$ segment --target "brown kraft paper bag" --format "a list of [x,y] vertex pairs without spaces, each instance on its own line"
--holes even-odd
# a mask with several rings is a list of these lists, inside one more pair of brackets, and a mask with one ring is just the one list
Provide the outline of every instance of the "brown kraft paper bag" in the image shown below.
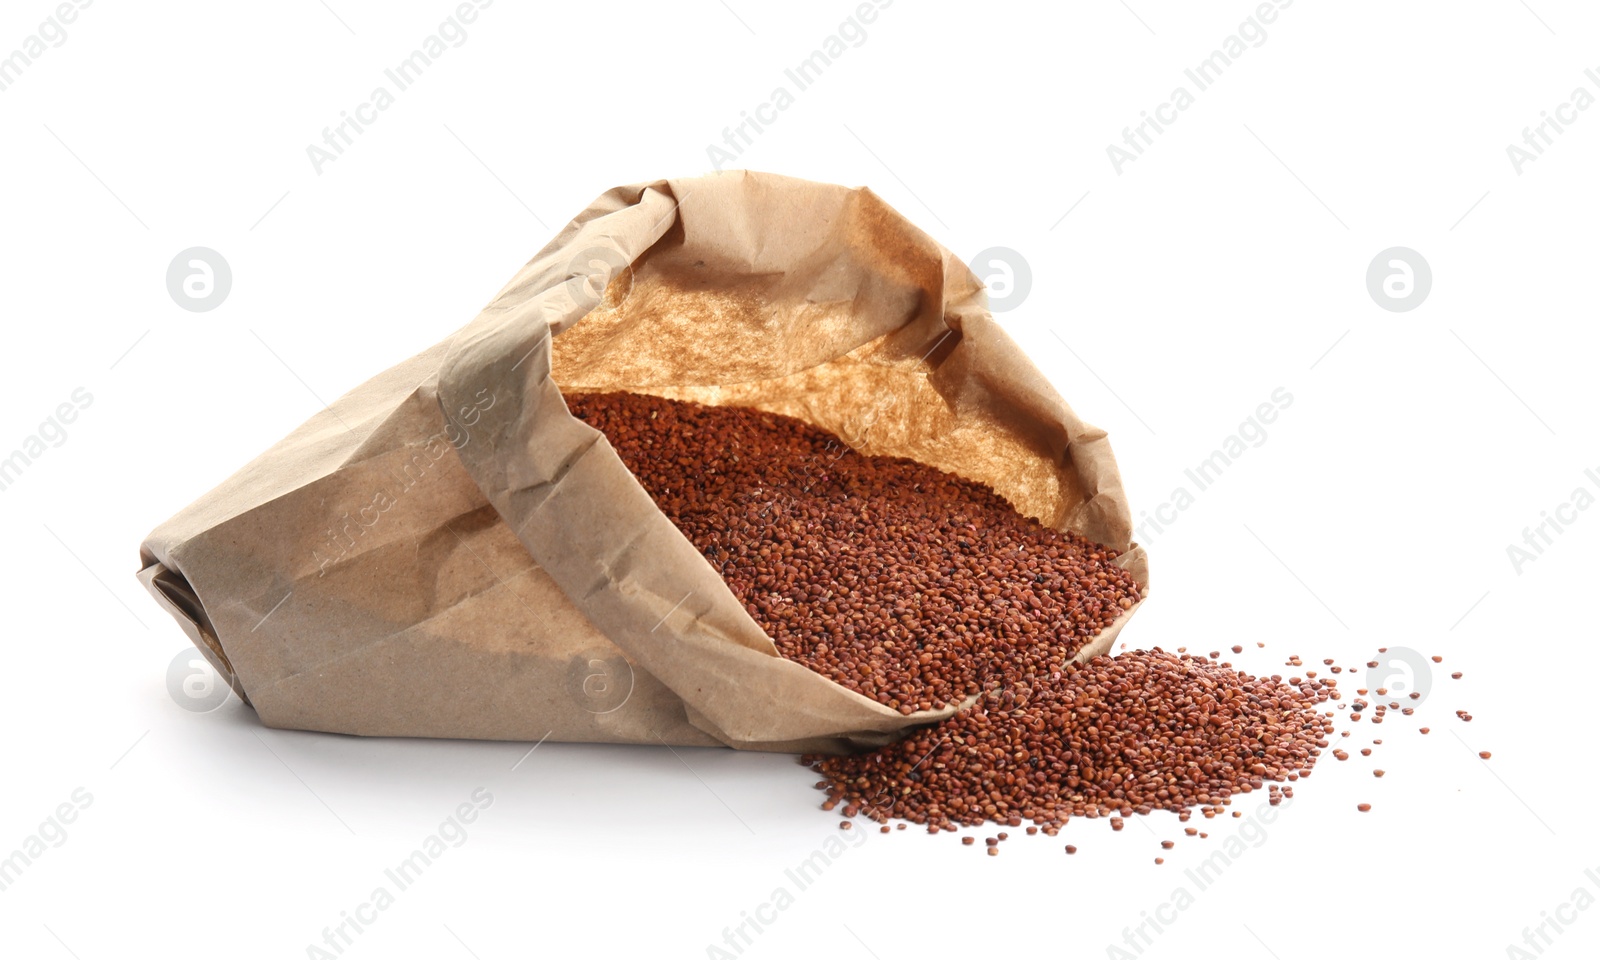
[[[267,726],[364,735],[718,745],[787,752],[837,752],[881,745],[951,710],[902,715],[783,658],[710,564],[659,510],[600,433],[568,414],[562,393],[618,389],[710,404],[747,406],[801,418],[866,454],[905,456],[991,486],[1025,514],[1125,552],[1119,560],[1147,587],[1146,554],[1131,542],[1130,512],[1106,434],[1080,420],[991,317],[982,285],[962,262],[868,191],[736,171],[616,188],[600,196],[513,278],[477,318],[447,340],[361,384],[150,534],[142,547],[140,580]],[[1106,652],[1138,604],[1085,646],[1080,659]]]

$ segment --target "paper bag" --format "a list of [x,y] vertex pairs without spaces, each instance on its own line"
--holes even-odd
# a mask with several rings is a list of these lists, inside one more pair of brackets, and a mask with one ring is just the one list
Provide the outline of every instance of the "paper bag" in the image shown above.
[[[364,382],[149,535],[142,549],[141,581],[267,726],[365,735],[723,745],[772,751],[837,752],[881,745],[954,709],[902,715],[785,659],[696,547],[659,511],[601,434],[568,414],[563,393],[618,389],[706,403],[748,406],[805,419],[864,453],[905,456],[989,485],[1026,514],[1125,552],[1119,561],[1146,585],[1145,552],[1130,545],[1130,513],[1105,432],[1081,422],[990,316],[983,287],[961,261],[869,192],[757,173],[732,172],[618,188],[601,195],[511,280],[474,321],[440,344]],[[1085,647],[1080,658],[1106,652],[1137,604]]]

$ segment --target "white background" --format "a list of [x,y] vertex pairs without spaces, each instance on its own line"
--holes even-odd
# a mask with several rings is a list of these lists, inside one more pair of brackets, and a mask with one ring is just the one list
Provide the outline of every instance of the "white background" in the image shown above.
[[[1105,153],[1252,12],[1252,2],[920,5],[899,0],[734,165],[871,188],[963,258],[999,244],[1027,258],[1032,292],[1001,320],[1082,416],[1110,431],[1137,516],[1160,503],[1278,387],[1293,406],[1150,546],[1155,585],[1126,641],[1205,651],[1243,641],[1242,667],[1276,673],[1289,653],[1355,665],[1384,645],[1444,656],[1419,715],[1361,728],[1387,740],[1373,760],[1324,758],[1266,835],[1143,950],[1146,957],[1501,956],[1548,915],[1575,917],[1543,955],[1594,956],[1600,911],[1564,908],[1600,861],[1590,787],[1599,509],[1590,509],[1520,572],[1506,551],[1597,474],[1594,270],[1600,107],[1587,110],[1519,175],[1505,150],[1600,69],[1600,12],[1580,2],[1295,3],[1136,161],[1117,173]],[[0,894],[0,951],[18,957],[218,956],[299,958],[477,787],[495,800],[449,853],[344,951],[347,957],[702,956],[837,830],[805,771],[786,756],[547,743],[514,769],[531,744],[385,741],[267,730],[237,701],[209,715],[180,710],[165,689],[166,666],[187,641],[133,579],[143,535],[343,391],[460,327],[558,227],[611,185],[710,171],[707,151],[849,16],[853,3],[496,4],[320,176],[305,153],[452,12],[451,2],[119,5],[101,0],[0,94],[0,246],[5,348],[0,456],[18,447],[79,386],[94,402],[0,497],[7,605],[0,857],[18,847],[80,786],[93,803]],[[1170,814],[1112,833],[1104,822],[1076,821],[1058,838],[1013,836],[997,859],[917,831],[865,837],[743,951],[746,957],[984,955],[1028,940],[1037,956],[1104,956],[1240,823],[1214,821],[1211,839],[1185,841]],[[230,298],[208,314],[179,310],[164,286],[169,260],[196,244],[222,251],[235,274]],[[1368,261],[1394,244],[1417,249],[1433,266],[1432,294],[1411,313],[1380,310],[1365,288]],[[0,9],[0,58],[25,41],[54,7],[21,0]]]

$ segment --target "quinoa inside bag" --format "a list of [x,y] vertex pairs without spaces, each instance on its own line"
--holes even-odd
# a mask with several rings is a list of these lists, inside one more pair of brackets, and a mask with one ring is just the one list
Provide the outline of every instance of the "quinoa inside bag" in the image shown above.
[[831,435],[796,419],[746,408],[706,406],[636,394],[567,394],[569,410],[602,432],[664,513],[696,545],[784,656],[905,715],[957,705],[1001,687],[1032,683],[1037,672],[1056,673],[1139,598],[1139,587],[1110,550],[1024,517],[988,488],[906,458],[862,456]]

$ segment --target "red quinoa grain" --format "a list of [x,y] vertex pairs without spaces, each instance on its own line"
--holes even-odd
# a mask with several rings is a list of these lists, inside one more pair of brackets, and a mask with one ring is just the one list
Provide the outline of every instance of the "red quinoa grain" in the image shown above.
[[579,393],[566,397],[572,414],[601,431],[660,508],[713,565],[785,657],[904,714],[943,707],[983,692],[1014,699],[1062,668],[1081,647],[1141,598],[1140,587],[1116,561],[1117,552],[1023,516],[990,488],[905,458],[859,455],[825,432],[798,419],[746,408],[718,407],[628,393]]

